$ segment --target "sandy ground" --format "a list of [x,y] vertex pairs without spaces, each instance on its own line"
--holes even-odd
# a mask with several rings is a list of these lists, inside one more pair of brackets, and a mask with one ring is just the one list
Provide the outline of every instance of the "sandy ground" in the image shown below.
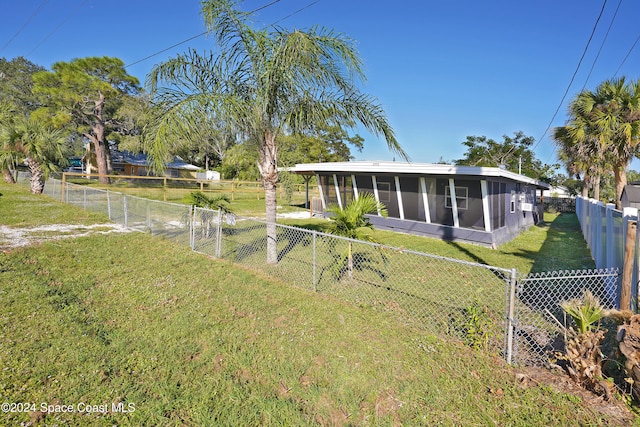
[[23,228],[11,227],[0,225],[0,250],[6,250],[14,248],[21,247],[48,240],[52,240],[81,237],[93,234],[128,233],[136,230],[128,229],[121,225],[107,223],[105,224],[80,225],[60,224],[55,224]]

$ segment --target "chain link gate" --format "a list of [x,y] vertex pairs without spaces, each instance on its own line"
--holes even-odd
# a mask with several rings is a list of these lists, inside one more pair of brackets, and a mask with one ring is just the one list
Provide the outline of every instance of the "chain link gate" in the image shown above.
[[561,325],[571,325],[560,306],[562,302],[582,298],[585,291],[589,291],[598,298],[604,309],[615,309],[619,296],[619,277],[618,268],[614,269],[563,271],[533,273],[519,280],[516,288],[515,297],[512,301],[514,307],[513,328],[513,363],[517,364],[545,366],[554,352],[564,350],[564,337]]

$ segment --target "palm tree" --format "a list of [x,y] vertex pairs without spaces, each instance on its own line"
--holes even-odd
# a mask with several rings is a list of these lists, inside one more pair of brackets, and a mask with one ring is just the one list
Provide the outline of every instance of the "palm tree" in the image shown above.
[[588,189],[590,185],[593,187],[593,199],[599,199],[600,195],[600,182],[603,170],[604,157],[602,146],[599,142],[598,138],[593,135],[587,135],[582,139],[575,138],[576,130],[575,122],[571,122],[566,126],[554,128],[553,137],[560,151],[559,158],[565,165],[570,175],[583,177],[582,196],[588,198]]
[[51,171],[57,170],[59,164],[63,164],[66,160],[63,151],[66,139],[63,130],[50,127],[38,120],[27,116],[19,116],[11,120],[3,120],[0,124],[0,144],[3,148],[2,154],[16,158],[22,158],[29,169],[31,176],[30,180],[31,192],[37,194],[42,193],[46,175]]
[[0,169],[2,172],[3,178],[6,183],[16,183],[10,169],[15,168],[19,156],[9,138],[1,137],[9,128],[7,127],[15,114],[14,110],[8,103],[2,103],[0,106]]
[[616,184],[616,208],[621,209],[621,195],[626,182],[626,169],[632,158],[637,155],[640,142],[640,81],[628,83],[623,78],[608,80],[599,85],[594,92],[586,90],[581,92],[573,102],[572,109],[574,113],[573,126],[575,132],[572,136],[579,141],[590,141],[593,147],[596,139],[601,149],[597,153],[603,153],[601,158],[594,157],[592,161],[602,164],[608,162],[612,165]]
[[382,108],[376,99],[359,91],[355,82],[365,79],[361,61],[352,41],[343,35],[321,28],[287,31],[281,28],[255,30],[248,25],[249,14],[234,9],[232,0],[203,0],[202,14],[209,33],[215,37],[220,47],[220,55],[202,55],[192,51],[156,66],[149,75],[148,83],[161,112],[155,134],[147,149],[157,168],[162,168],[167,152],[167,138],[163,138],[176,123],[194,116],[194,111],[206,111],[240,138],[255,143],[259,153],[258,165],[265,193],[267,229],[267,263],[277,264],[276,233],[276,185],[278,178],[278,137],[284,133],[302,132],[329,125],[345,125],[355,120],[377,135],[383,135],[389,148],[406,158],[406,154],[400,146]]
[[[373,229],[373,226],[365,214],[376,212],[383,216],[387,217],[387,210],[383,203],[376,200],[374,195],[370,193],[365,193],[356,198],[344,206],[346,207],[332,206],[326,210],[332,214],[329,229],[330,233],[353,239],[372,241],[376,241],[371,235],[365,232],[365,229]],[[352,242],[349,240],[346,259],[348,263],[347,269],[350,279],[353,271],[353,265]]]

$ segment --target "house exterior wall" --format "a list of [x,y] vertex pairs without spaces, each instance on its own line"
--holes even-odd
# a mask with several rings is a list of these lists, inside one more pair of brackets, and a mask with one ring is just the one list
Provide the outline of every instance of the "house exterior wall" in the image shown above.
[[[359,173],[354,175],[343,173],[323,173],[319,175],[326,206],[340,203],[344,206],[357,194],[377,193],[378,199],[387,207],[388,217],[384,218],[374,214],[370,215],[371,223],[378,228],[398,231],[450,240],[471,242],[494,247],[510,240],[515,237],[524,229],[529,227],[537,222],[536,205],[536,186],[511,181],[503,178],[493,178],[487,179],[477,176],[447,176],[376,174]],[[485,224],[483,196],[481,181],[486,181],[486,192],[489,224]],[[454,218],[451,194],[451,182],[452,178],[456,195],[457,222]],[[424,201],[425,197],[429,208],[428,221]],[[401,197],[398,202],[398,183]],[[525,207],[533,209],[528,211]]]

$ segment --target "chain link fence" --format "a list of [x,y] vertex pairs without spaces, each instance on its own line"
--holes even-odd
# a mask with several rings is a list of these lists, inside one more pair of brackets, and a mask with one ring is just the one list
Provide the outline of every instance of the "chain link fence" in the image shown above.
[[562,351],[564,347],[564,329],[571,325],[560,306],[563,302],[582,298],[585,292],[589,291],[598,298],[602,306],[606,309],[616,308],[616,303],[619,299],[618,269],[604,269],[599,270],[558,271],[535,273],[519,279],[514,302],[514,330],[513,359],[517,364],[532,365],[545,365],[555,352]]
[[195,251],[228,260],[286,283],[315,292],[326,293],[355,304],[393,312],[402,322],[410,323],[437,334],[453,337],[473,347],[499,353],[510,363],[529,365],[544,365],[553,351],[562,348],[561,324],[566,324],[560,305],[564,301],[581,297],[586,289],[598,296],[606,308],[614,307],[617,300],[619,279],[617,270],[580,271],[536,273],[520,278],[517,271],[350,239],[306,229],[276,224],[277,263],[267,264],[267,224],[263,221],[206,209],[139,198],[111,191],[99,190],[49,179],[45,187],[45,194],[89,210],[105,213],[112,221],[189,246]]
[[277,264],[267,265],[266,222],[195,208],[194,213],[193,250],[226,259],[261,272],[284,282],[306,289],[329,294],[358,305],[390,310],[405,322],[412,322],[435,333],[445,332],[471,345],[502,352],[505,346],[507,290],[512,274],[510,270],[350,239],[305,229],[277,224]]

